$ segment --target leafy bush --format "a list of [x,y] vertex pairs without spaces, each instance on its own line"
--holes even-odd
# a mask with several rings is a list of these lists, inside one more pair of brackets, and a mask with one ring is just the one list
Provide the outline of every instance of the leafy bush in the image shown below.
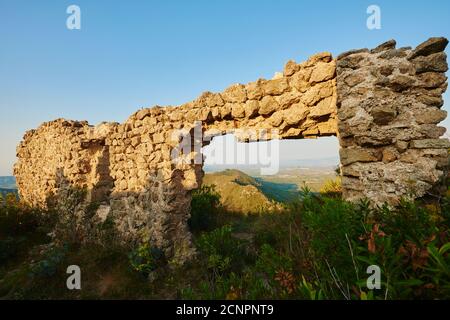
[[359,207],[348,202],[337,199],[325,198],[317,198],[311,194],[306,194],[303,203],[301,214],[306,231],[309,235],[310,240],[309,244],[313,260],[317,262],[316,267],[321,269],[322,273],[329,274],[331,265],[338,273],[334,276],[342,278],[345,281],[353,278],[354,274],[353,260],[351,254],[350,239],[354,239],[364,232],[364,227],[363,222],[367,207],[363,205]]
[[[436,211],[436,206],[424,206],[418,202],[402,201],[396,209],[386,206],[371,208],[367,202],[352,204],[340,199],[318,198],[310,194],[304,198],[300,214],[310,238],[310,251],[313,262],[313,269],[320,280],[319,286],[326,298],[365,299],[377,299],[434,298],[450,297],[446,275],[448,265],[444,262],[448,254],[445,245],[449,240],[449,227],[444,207]],[[366,268],[371,265],[378,265],[382,272],[382,290],[367,291],[366,283],[367,277]],[[432,269],[436,274],[428,274]]]
[[302,276],[302,278],[298,285],[297,290],[297,291],[299,295],[302,299],[313,300],[323,300],[324,298],[324,293],[322,289],[320,287],[319,281],[316,280],[314,283],[311,283],[306,280],[304,276]]
[[256,268],[257,270],[266,274],[273,279],[280,270],[291,272],[293,268],[293,264],[292,260],[288,257],[279,254],[274,248],[269,245],[263,245],[258,253],[258,258],[256,262]]
[[0,266],[11,258],[14,257],[17,251],[15,238],[9,237],[3,240],[0,240]]
[[211,232],[202,234],[197,242],[197,246],[200,251],[207,259],[207,268],[211,270],[215,276],[218,276],[234,270],[239,270],[243,265],[247,256],[247,253],[244,246],[245,242],[241,240],[237,239],[232,236],[232,227],[228,225],[220,228],[216,229]]
[[339,197],[342,193],[342,184],[341,179],[339,176],[337,179],[331,180],[326,181],[322,187],[321,186],[320,193],[321,193],[327,196],[332,197]]
[[15,195],[13,194],[8,194],[4,205],[0,206],[0,238],[7,236],[21,236],[27,233],[33,232],[38,227],[42,212],[38,210],[30,208],[19,203]]
[[139,246],[135,249],[129,254],[129,260],[131,265],[134,270],[146,275],[150,274],[152,271],[156,270],[161,263],[163,257],[163,253],[160,249],[153,247],[148,243],[146,243]]
[[293,262],[291,258],[279,253],[269,245],[263,245],[259,252],[255,267],[258,272],[266,277],[266,282],[272,290],[272,296],[274,295],[281,298],[286,297],[293,294],[296,289],[296,277],[293,273]]
[[39,262],[33,262],[30,266],[30,277],[51,277],[55,275],[62,262],[63,262],[69,249],[67,245],[59,246],[55,246],[51,245],[42,255],[43,257]]
[[416,202],[402,201],[396,209],[390,209],[386,206],[374,210],[371,217],[367,218],[365,222],[366,232],[354,241],[357,260],[362,262],[365,266],[373,264],[379,265],[383,273],[383,291],[374,293],[373,298],[405,299],[410,298],[441,298],[450,297],[450,284],[449,280],[450,266],[446,261],[448,257],[449,226],[442,216],[428,206],[423,206]]
[[85,188],[72,187],[64,190],[56,197],[48,200],[50,207],[54,209],[57,213],[56,223],[54,232],[55,236],[58,240],[70,243],[78,243],[82,242],[84,237],[88,233],[86,229],[86,225],[89,225],[89,220],[85,216],[91,214],[90,210],[90,204],[85,203],[87,191]]
[[36,231],[40,231],[42,212],[28,207],[19,202],[15,194],[8,194],[5,201],[0,204],[0,264],[4,264],[14,257],[18,256],[20,252],[29,238],[36,238]]
[[434,291],[432,296],[450,298],[450,242],[448,242],[438,248],[434,245],[430,245],[426,248],[429,254],[429,263],[425,268],[424,275],[424,279],[426,284],[426,288]]
[[188,222],[189,226],[193,232],[211,230],[216,226],[217,212],[218,207],[220,202],[220,195],[215,191],[214,186],[207,186],[205,185],[200,188],[192,192],[191,211],[191,216]]

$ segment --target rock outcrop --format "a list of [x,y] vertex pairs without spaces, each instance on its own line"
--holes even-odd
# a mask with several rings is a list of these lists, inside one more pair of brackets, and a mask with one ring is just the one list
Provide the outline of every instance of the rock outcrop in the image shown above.
[[446,88],[447,57],[443,51],[448,41],[442,38],[433,38],[413,50],[408,48],[395,49],[395,41],[390,41],[372,50],[356,50],[340,55],[336,61],[329,53],[320,53],[299,64],[289,60],[283,71],[271,80],[260,79],[245,85],[236,83],[221,93],[204,92],[198,99],[177,107],[156,107],[139,110],[124,123],[103,124],[92,128],[85,122],[66,121],[62,119],[44,124],[37,129],[27,132],[17,151],[18,160],[14,170],[22,200],[31,205],[45,207],[53,205],[65,197],[68,189],[79,188],[87,191],[85,202],[102,203],[97,213],[102,219],[111,218],[124,240],[134,242],[147,241],[164,250],[166,256],[179,263],[186,261],[194,252],[187,224],[190,208],[190,191],[199,187],[203,176],[201,147],[207,144],[213,136],[234,133],[242,142],[266,139],[296,139],[337,135],[340,141],[344,196],[351,201],[366,197],[376,204],[384,202],[395,205],[402,196],[419,197],[432,190],[443,176],[447,166],[448,140],[438,139],[445,131],[436,125],[447,116],[442,109],[442,95]]

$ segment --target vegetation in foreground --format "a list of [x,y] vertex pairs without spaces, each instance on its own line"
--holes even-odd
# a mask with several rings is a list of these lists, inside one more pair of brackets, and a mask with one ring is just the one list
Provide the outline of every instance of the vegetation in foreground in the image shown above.
[[[373,209],[365,202],[352,204],[340,199],[338,182],[326,185],[321,196],[304,189],[298,201],[288,205],[281,211],[244,215],[226,212],[220,204],[220,196],[212,186],[206,186],[194,192],[190,224],[199,255],[187,265],[167,268],[167,263],[159,249],[146,244],[133,248],[120,245],[115,241],[111,222],[98,226],[97,239],[82,245],[75,241],[73,235],[59,231],[55,239],[54,227],[61,224],[56,213],[38,211],[18,203],[15,196],[10,195],[1,201],[0,212],[0,297],[10,299],[296,299],[450,299],[450,196],[431,203],[403,201],[395,211],[386,206]],[[78,264],[82,271],[82,289],[71,291],[66,288],[66,267]],[[381,273],[381,289],[367,289],[367,268],[372,265],[380,266]]]

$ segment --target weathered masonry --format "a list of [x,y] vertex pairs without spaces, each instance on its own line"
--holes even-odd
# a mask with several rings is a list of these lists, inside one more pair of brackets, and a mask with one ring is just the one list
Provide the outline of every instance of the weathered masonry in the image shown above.
[[[442,95],[447,87],[447,61],[444,50],[448,42],[446,38],[432,38],[415,48],[395,48],[395,41],[389,41],[371,50],[366,49],[349,51],[333,59],[330,53],[316,54],[303,63],[287,62],[283,72],[270,81],[262,79],[246,84],[233,85],[221,93],[206,92],[194,101],[175,107],[156,107],[139,110],[124,123],[105,123],[94,127],[82,122],[61,119],[42,124],[38,129],[27,132],[17,150],[18,161],[14,169],[21,198],[30,205],[45,207],[62,201],[73,187],[87,190],[86,202],[102,203],[95,217],[100,221],[108,217],[113,220],[116,228],[126,241],[148,241],[164,250],[167,256],[181,263],[192,255],[191,236],[187,227],[190,209],[190,192],[200,186],[203,174],[200,147],[183,153],[180,147],[183,137],[199,129],[208,137],[235,132],[244,142],[259,139],[253,132],[265,132],[265,138],[271,139],[270,130],[276,129],[280,139],[297,139],[335,135],[339,138],[344,198],[353,201],[366,197],[375,204],[388,203],[394,206],[401,197],[415,198],[430,194],[439,195],[439,183],[447,174],[449,140],[440,138],[446,129],[437,125],[445,118]],[[174,154],[179,158],[185,161],[174,161]],[[196,146],[195,138],[188,143]],[[200,146],[208,143],[200,140]]]

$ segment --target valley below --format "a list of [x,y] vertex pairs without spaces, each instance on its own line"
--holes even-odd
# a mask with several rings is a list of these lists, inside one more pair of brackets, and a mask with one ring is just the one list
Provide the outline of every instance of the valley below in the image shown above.
[[214,187],[221,197],[221,204],[229,211],[245,213],[257,213],[263,211],[270,211],[277,208],[279,203],[289,203],[299,199],[301,188],[308,187],[312,192],[317,193],[329,181],[336,179],[335,167],[331,166],[322,167],[284,168],[276,175],[260,175],[259,169],[245,169],[245,172],[235,169],[229,169],[217,172],[207,172],[203,181],[204,185],[214,185]]

